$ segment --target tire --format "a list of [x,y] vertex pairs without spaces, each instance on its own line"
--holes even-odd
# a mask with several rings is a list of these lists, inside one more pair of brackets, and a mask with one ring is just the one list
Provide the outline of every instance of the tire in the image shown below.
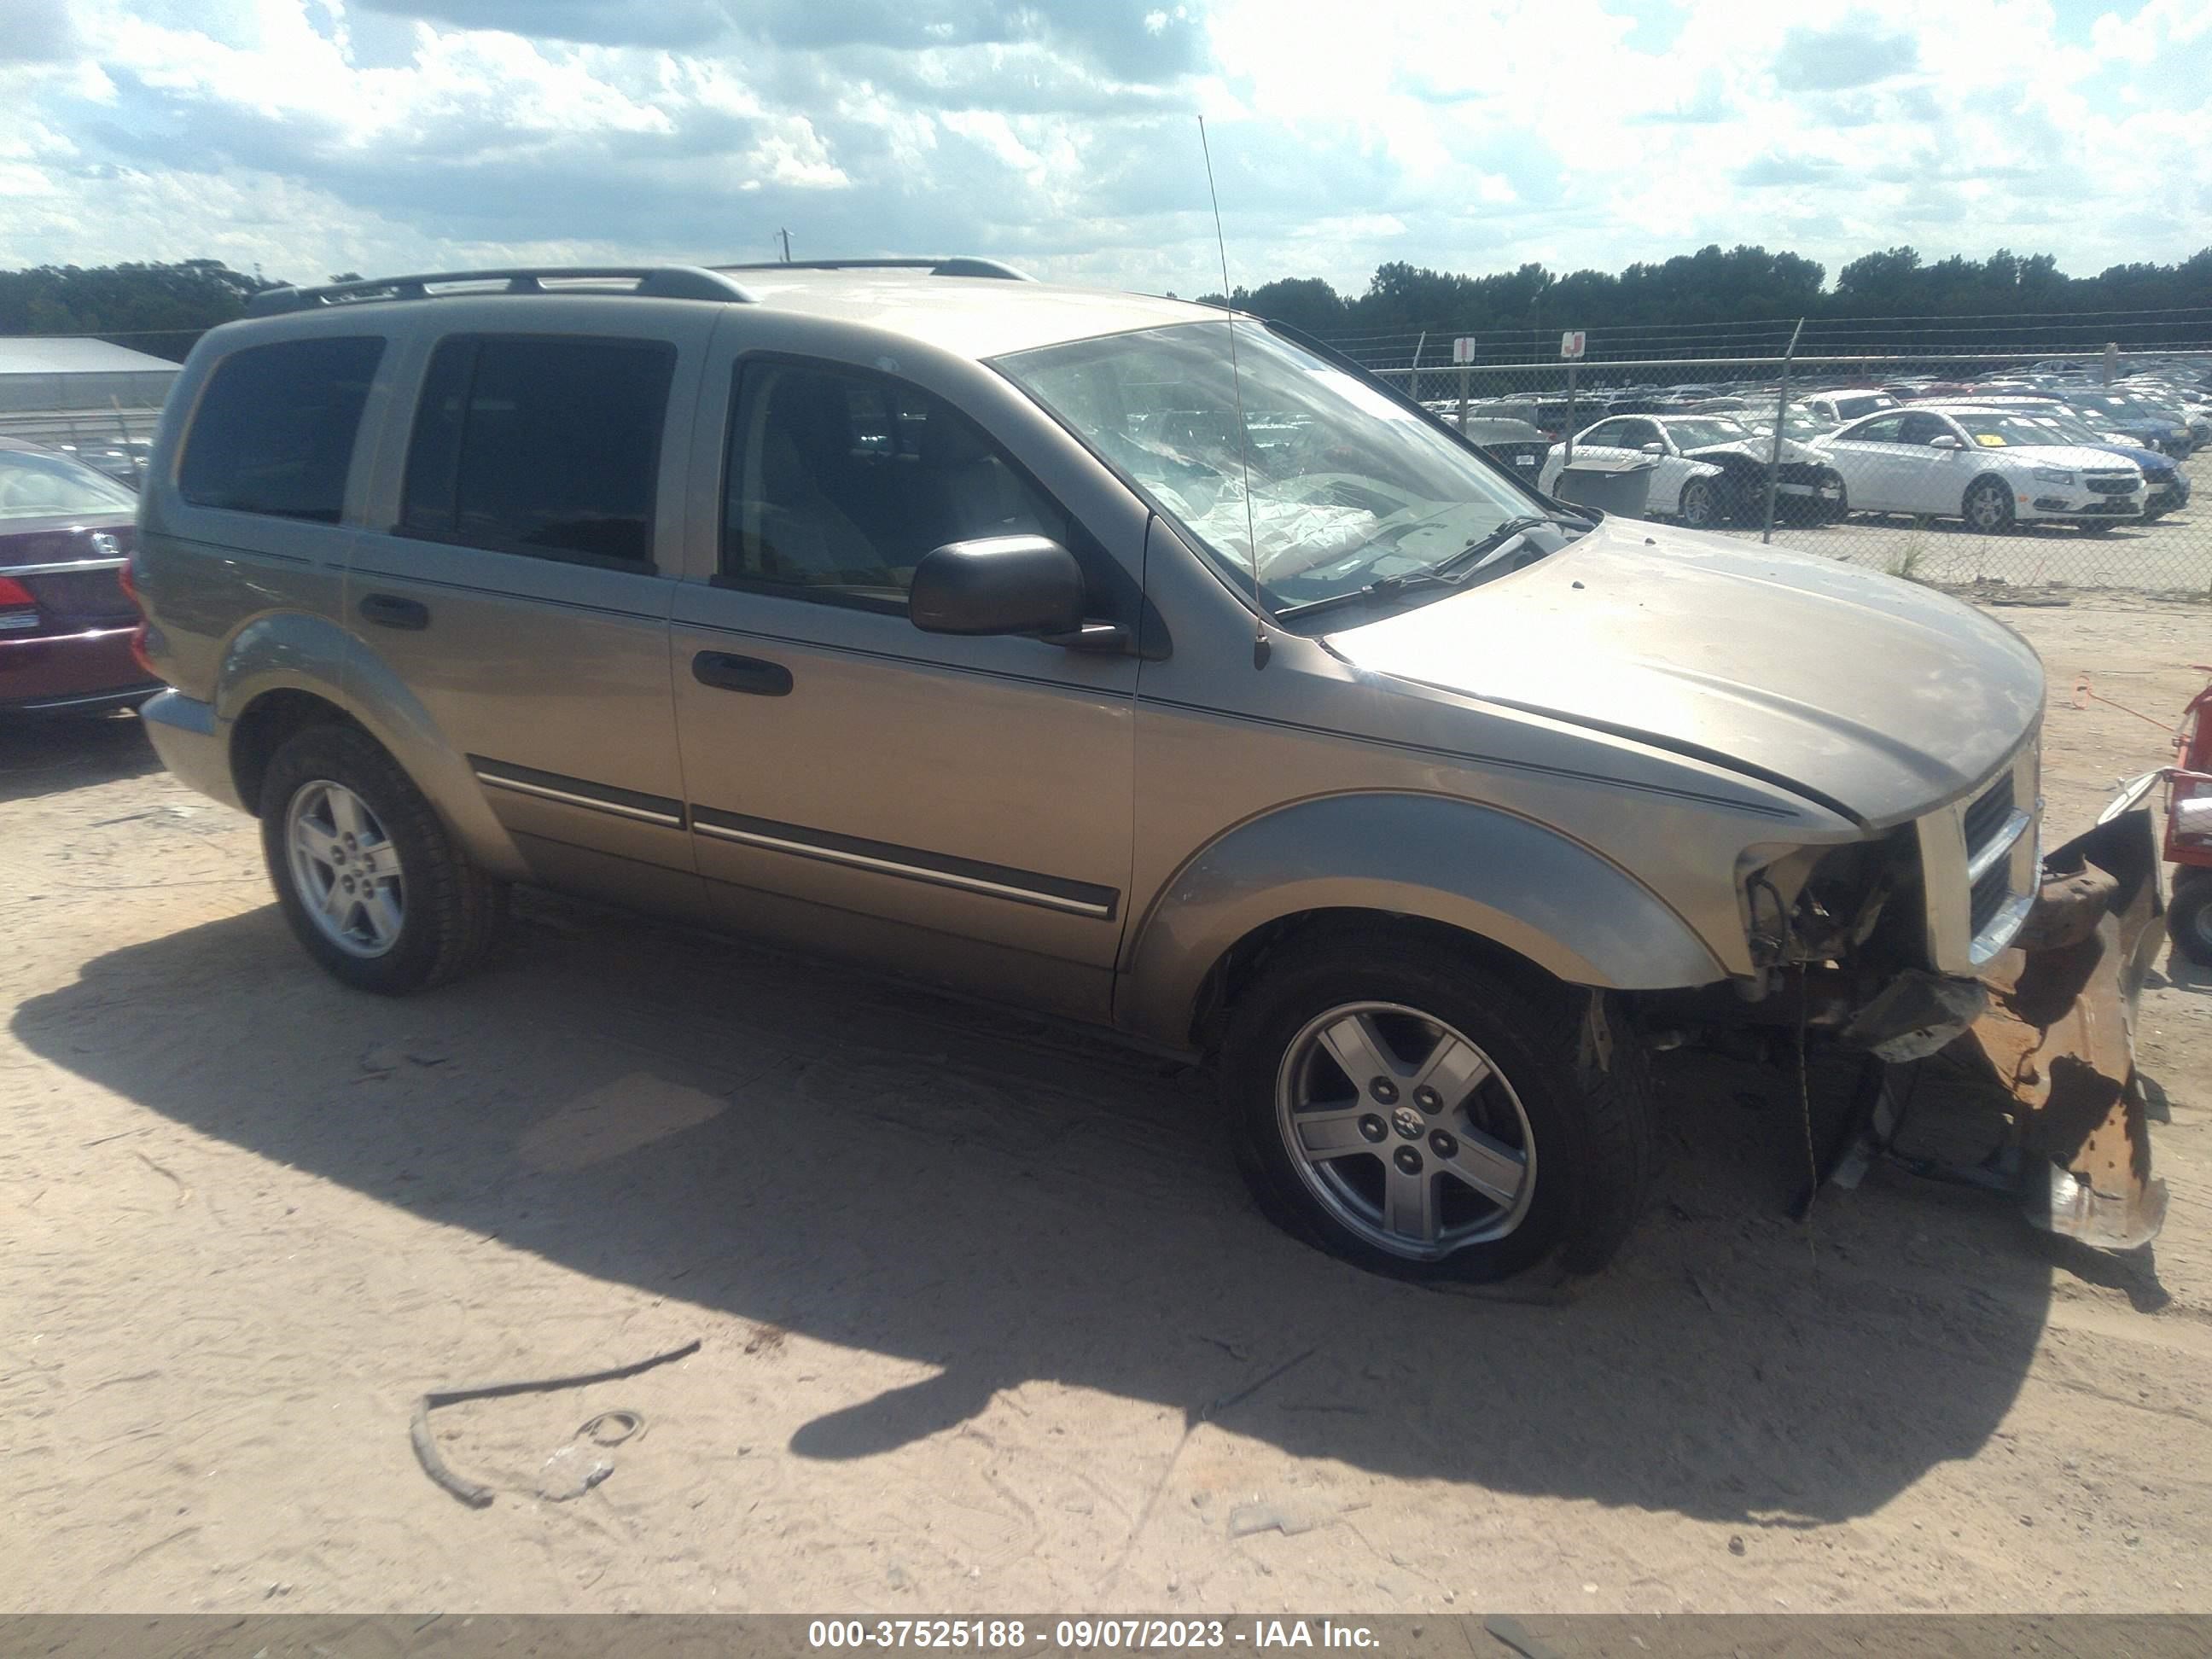
[[1961,498],[1961,516],[1969,528],[1984,534],[2002,534],[2014,527],[2015,516],[2013,494],[2002,479],[1986,475],[1970,484]]
[[[1488,1283],[1524,1271],[1554,1255],[1569,1272],[1594,1273],[1613,1255],[1639,1215],[1652,1166],[1651,1088],[1647,1059],[1609,995],[1552,985],[1526,990],[1422,931],[1383,926],[1328,929],[1291,945],[1237,1000],[1220,1054],[1220,1079],[1239,1165],[1262,1212],[1291,1235],[1371,1272],[1407,1279]],[[1352,1079],[1362,1045],[1382,1066],[1376,1078]],[[1435,1091],[1417,1087],[1424,1065],[1439,1066],[1444,1080]],[[1490,1184],[1487,1196],[1467,1179],[1469,1172]]]
[[418,788],[386,750],[356,727],[332,724],[309,727],[284,744],[270,761],[258,804],[264,858],[287,921],[302,945],[331,975],[356,988],[388,995],[406,994],[451,981],[474,967],[490,945],[506,909],[506,888],[477,869],[456,844]]
[[1686,481],[1679,495],[1676,515],[1686,526],[1700,529],[1711,526],[1717,520],[1719,512],[1718,502],[1711,482],[1702,477]]
[[2175,882],[2167,916],[2168,931],[2177,948],[2189,961],[2201,967],[2212,968],[2212,871],[2193,870],[2183,873]]

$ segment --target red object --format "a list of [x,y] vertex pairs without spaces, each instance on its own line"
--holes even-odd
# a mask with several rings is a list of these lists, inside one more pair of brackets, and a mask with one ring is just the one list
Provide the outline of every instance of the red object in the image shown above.
[[[2212,718],[2208,718],[2208,710],[2212,710],[2212,684],[2209,684],[2185,707],[2175,740],[2177,765],[2169,775],[2165,858],[2178,866],[2212,869],[2212,833],[2184,831],[2179,825],[2183,803],[2212,798]],[[2197,664],[2198,670],[2212,674],[2212,667]]]

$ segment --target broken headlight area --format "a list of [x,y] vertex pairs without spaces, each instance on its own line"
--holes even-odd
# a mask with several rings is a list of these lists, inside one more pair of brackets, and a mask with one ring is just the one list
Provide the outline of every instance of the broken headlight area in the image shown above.
[[2148,810],[2123,811],[2042,858],[2039,884],[2016,933],[1970,977],[1930,968],[1920,923],[1929,908],[1911,838],[1894,836],[1849,847],[1796,849],[1753,865],[1742,881],[1747,929],[1756,970],[1729,987],[1650,998],[1645,1013],[1671,1044],[1688,1040],[1796,1073],[1799,1043],[1857,1067],[1858,1081],[1819,1159],[1820,1182],[1850,1188],[1876,1162],[2014,1196],[2033,1225],[2104,1249],[2132,1249],[2155,1238],[2166,1208],[2165,1185],[2152,1176],[2145,1097],[2134,1068],[2133,1030],[2142,982],[2165,933],[2156,835]]

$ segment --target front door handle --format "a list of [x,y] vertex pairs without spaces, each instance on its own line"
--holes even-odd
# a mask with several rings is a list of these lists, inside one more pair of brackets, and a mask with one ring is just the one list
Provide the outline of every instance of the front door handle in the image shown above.
[[751,657],[714,652],[699,652],[693,659],[693,677],[701,684],[717,689],[757,696],[781,696],[790,694],[793,683],[790,671],[781,664]]
[[427,629],[430,622],[430,613],[427,606],[416,601],[386,593],[369,593],[361,599],[358,609],[364,620],[380,626],[410,631],[418,631]]

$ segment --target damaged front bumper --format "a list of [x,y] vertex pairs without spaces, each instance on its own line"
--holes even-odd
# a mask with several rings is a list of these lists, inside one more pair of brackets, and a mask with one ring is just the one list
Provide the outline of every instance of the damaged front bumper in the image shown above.
[[1970,979],[1926,973],[1899,974],[1854,1014],[1839,1035],[1881,1066],[1828,1170],[1828,1179],[1850,1187],[1873,1158],[1890,1154],[1899,1117],[1891,1072],[1908,1065],[1922,1068],[1909,1087],[1915,1109],[1968,1113],[1992,1105],[2010,1133],[1982,1163],[1967,1167],[1923,1158],[1902,1160],[1923,1173],[2016,1193],[2032,1225],[2102,1249],[2127,1249],[2152,1242],[2161,1227],[2167,1202],[2164,1183],[2152,1176],[2146,1104],[2134,1065],[2135,1018],[2146,973],[2165,935],[2158,842],[2151,812],[2140,807],[2118,811],[2042,859],[2040,884],[2019,932]]
[[2164,1183],[2152,1176],[2146,1105],[2133,1061],[2136,1018],[2145,975],[2165,935],[2157,836],[2150,811],[2139,808],[2115,816],[2046,856],[2042,891],[2018,938],[1983,969],[1990,1004],[1947,1051],[1967,1073],[2009,1097],[2020,1135],[2022,1188],[2028,1219],[2040,1228],[2103,1248],[2129,1249],[2149,1243],[2161,1227],[2167,1200]]

